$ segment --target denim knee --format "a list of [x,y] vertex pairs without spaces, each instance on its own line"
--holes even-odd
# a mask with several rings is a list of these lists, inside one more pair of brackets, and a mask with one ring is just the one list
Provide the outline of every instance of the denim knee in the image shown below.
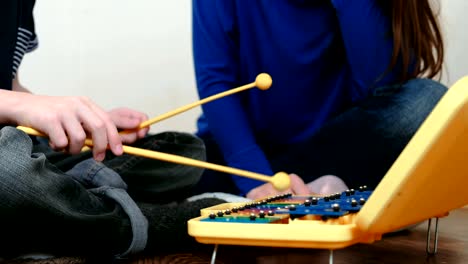
[[23,132],[16,129],[16,128],[7,126],[2,128],[0,131],[0,182],[4,184],[13,184],[16,180],[17,175],[23,175],[28,172],[30,166],[28,162],[30,159],[32,148],[32,140]]
[[415,116],[419,116],[420,119],[425,119],[432,111],[435,106],[440,100],[447,91],[447,87],[440,83],[436,81],[429,79],[414,79],[409,81],[402,85],[402,97],[408,108],[405,109],[412,112],[407,113]]
[[375,88],[372,96],[364,106],[368,112],[372,112],[374,115],[379,116],[378,120],[380,120],[376,125],[377,129],[383,133],[388,137],[410,138],[416,131],[422,123],[432,111],[435,106],[446,92],[447,88],[440,83],[429,79],[414,79],[402,84]]
[[[105,165],[118,173],[128,185],[128,192],[135,198],[154,201],[171,198],[174,193],[182,193],[193,187],[199,180],[203,171],[202,168],[154,159],[146,158],[124,154],[124,155],[103,161]],[[200,160],[206,160],[206,155],[205,146],[202,140],[192,134],[186,133],[169,131],[148,136],[137,142],[134,146],[141,148],[184,157]]]
[[419,94],[422,97],[427,99],[427,102],[439,101],[441,97],[445,94],[448,89],[446,86],[439,82],[431,79],[423,78],[419,78],[410,80],[402,85],[403,89],[413,89],[415,94]]
[[[372,93],[373,97],[398,96],[404,95],[407,99],[415,98],[434,99],[437,101],[444,95],[448,88],[441,83],[431,79],[423,78],[415,78],[417,79],[412,79],[402,84],[398,84],[394,85],[384,86],[376,88]],[[430,102],[435,101],[433,100],[428,100]]]

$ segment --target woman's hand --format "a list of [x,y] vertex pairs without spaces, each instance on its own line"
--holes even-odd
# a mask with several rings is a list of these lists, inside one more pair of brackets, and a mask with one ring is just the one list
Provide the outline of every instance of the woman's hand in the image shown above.
[[307,186],[304,182],[298,175],[294,174],[289,174],[291,182],[290,188],[284,191],[279,191],[275,189],[271,183],[267,183],[253,189],[248,193],[247,193],[246,197],[253,200],[284,193],[291,193],[297,195],[306,195],[311,194]]

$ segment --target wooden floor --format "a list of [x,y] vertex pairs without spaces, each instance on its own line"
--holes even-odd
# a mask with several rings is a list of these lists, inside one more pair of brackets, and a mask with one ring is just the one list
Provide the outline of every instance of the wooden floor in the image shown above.
[[[427,221],[412,229],[384,237],[381,241],[370,244],[362,244],[339,250],[333,251],[333,263],[337,264],[388,263],[400,263],[463,264],[468,263],[468,207],[452,211],[449,216],[439,220],[439,228],[438,251],[436,255],[430,256],[426,254]],[[329,263],[329,251],[322,250],[280,248],[246,247],[234,246],[218,246],[216,263],[254,263],[269,264],[292,263],[296,264],[307,263]],[[127,261],[126,264],[173,263],[177,264],[188,263],[210,263],[211,257],[211,248],[194,252],[170,254]]]
[[[334,251],[333,258],[335,264],[392,263],[404,263],[457,264],[468,263],[468,207],[452,211],[448,217],[439,220],[439,228],[438,251],[436,255],[430,256],[426,255],[426,244],[427,222],[423,223],[415,228],[385,237],[380,241],[370,244],[360,244],[344,249]],[[220,246],[218,249],[216,263],[221,264],[226,263],[243,263],[275,264],[290,263],[298,264],[305,263],[329,263],[329,251],[322,250],[280,248],[247,247],[233,246]],[[179,252],[175,254],[166,254],[137,258],[119,262],[119,264],[168,264],[211,263],[212,245],[207,245],[192,252]],[[2,262],[2,263],[61,264],[75,264],[90,263],[86,259],[72,258],[58,258],[46,260]]]

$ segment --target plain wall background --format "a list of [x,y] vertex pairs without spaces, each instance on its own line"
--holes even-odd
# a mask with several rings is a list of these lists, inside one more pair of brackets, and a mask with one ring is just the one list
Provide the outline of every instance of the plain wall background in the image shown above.
[[[36,30],[39,36],[39,49],[26,56],[20,68],[20,78],[23,84],[35,93],[53,95],[85,95],[91,98],[106,109],[124,106],[136,109],[146,113],[151,118],[181,106],[199,100],[196,93],[191,46],[191,0],[165,1],[143,0],[134,1],[128,0],[42,0],[37,2],[35,10]],[[468,40],[468,18],[465,14],[468,9],[468,0],[449,0],[442,3],[442,24],[446,40],[446,66],[442,81],[449,85],[468,73],[468,51],[466,47]],[[198,107],[152,126],[152,131],[176,130],[191,132],[195,131],[195,121],[201,110]]]
[[[36,29],[39,39],[39,49],[25,56],[19,72],[22,83],[35,93],[54,95],[87,95],[106,109],[124,106],[136,109],[146,113],[151,118],[198,99],[195,86],[191,47],[191,0],[167,1],[141,0],[134,1],[128,0],[42,0],[37,2],[35,7]],[[152,126],[152,131],[177,130],[194,131],[196,118],[201,111],[200,107],[191,110]]]
[[468,1],[464,0],[438,0],[442,2],[441,15],[441,24],[444,32],[446,48],[445,69],[442,81],[446,84],[451,85],[463,76],[468,76],[468,51],[467,47],[468,39],[468,16],[466,15],[468,10]]

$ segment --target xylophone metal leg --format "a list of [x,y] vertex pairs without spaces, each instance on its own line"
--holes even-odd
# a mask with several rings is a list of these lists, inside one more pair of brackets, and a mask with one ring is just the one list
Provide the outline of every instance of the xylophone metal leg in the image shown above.
[[212,255],[211,261],[210,264],[215,264],[216,260],[216,256],[218,248],[218,244],[215,244],[214,249]]
[[438,224],[439,218],[435,218],[435,228],[434,233],[433,248],[431,249],[431,225],[432,219],[428,219],[427,242],[426,240],[426,250],[427,254],[431,255],[435,255],[437,253],[438,239]]
[[333,264],[333,250],[329,250],[329,264]]

